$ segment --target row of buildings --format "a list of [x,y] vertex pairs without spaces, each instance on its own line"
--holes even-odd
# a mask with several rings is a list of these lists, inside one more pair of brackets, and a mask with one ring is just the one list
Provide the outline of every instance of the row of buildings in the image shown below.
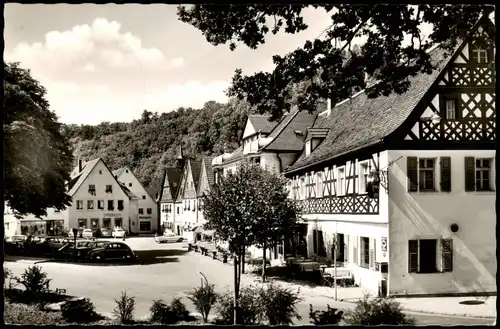
[[[288,178],[290,197],[303,207],[303,218],[295,235],[284,238],[282,244],[269,251],[269,258],[285,258],[288,254],[334,259],[333,247],[337,245],[336,261],[352,270],[357,284],[375,292],[381,289],[391,295],[475,292],[496,293],[495,180],[496,119],[495,102],[495,46],[484,41],[486,35],[495,37],[495,26],[484,17],[457,47],[451,56],[446,57],[439,47],[429,52],[437,68],[430,74],[418,74],[410,79],[411,85],[408,92],[370,99],[363,91],[325,111],[306,112],[294,109],[277,122],[271,122],[267,116],[249,115],[240,145],[234,152],[197,161],[185,158],[179,148],[175,167],[165,169],[161,190],[155,202],[127,168],[112,173],[100,159],[86,163],[75,172],[69,190],[75,201],[68,211],[69,227],[121,226],[134,232],[154,231],[160,225],[180,235],[203,230],[202,196],[225,174],[236,169],[240,162],[249,160]],[[60,228],[64,222],[62,214],[48,213],[47,220]],[[159,209],[158,224],[156,220],[156,203]]]
[[37,218],[31,214],[18,220],[11,212],[8,207],[5,207],[4,220],[5,235],[29,234],[34,235],[61,235],[69,232],[74,228],[81,229],[107,229],[111,230],[116,227],[120,227],[129,232],[138,234],[143,233],[151,233],[158,229],[158,209],[156,199],[151,194],[137,179],[128,166],[112,172],[102,159],[98,158],[87,162],[79,159],[77,167],[70,174],[71,179],[67,184],[68,193],[73,199],[72,205],[63,211],[58,211],[52,208],[47,208],[47,216]]
[[[282,258],[292,254],[333,258],[333,245],[338,245],[337,262],[352,269],[357,284],[375,292],[381,289],[391,295],[477,292],[482,293],[496,293],[495,178],[496,121],[495,100],[495,46],[484,41],[495,34],[495,27],[490,20],[483,18],[467,38],[460,43],[451,56],[446,57],[439,47],[429,52],[437,68],[430,74],[420,74],[410,79],[411,85],[408,92],[370,99],[363,91],[323,112],[291,111],[278,122],[270,122],[266,116],[249,116],[239,148],[232,153],[182,164],[182,154],[178,168],[169,169],[165,176],[160,203],[162,222],[180,234],[203,221],[199,198],[221,175],[234,170],[241,161],[249,160],[289,178],[290,197],[302,206],[304,215],[296,236],[285,238],[282,244],[270,252],[270,258]],[[307,248],[295,248],[301,244]]]

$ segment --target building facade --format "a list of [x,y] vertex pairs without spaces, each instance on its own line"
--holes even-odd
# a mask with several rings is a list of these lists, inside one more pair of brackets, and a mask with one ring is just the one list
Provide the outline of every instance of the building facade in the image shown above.
[[215,183],[215,178],[214,173],[212,169],[212,165],[213,157],[203,157],[201,167],[201,171],[199,179],[197,195],[197,215],[198,213],[197,222],[198,224],[202,224],[206,222],[203,213],[202,209],[203,205],[203,196],[210,191],[211,186]]
[[184,231],[187,231],[198,223],[198,207],[197,203],[198,201],[197,192],[202,165],[201,161],[198,161],[190,159],[186,160],[176,201],[182,205],[181,211],[176,217],[176,224],[179,235],[183,235]]
[[124,186],[128,188],[132,193],[138,197],[138,223],[132,223],[131,231],[135,233],[151,233],[157,231],[158,215],[157,205],[156,201],[138,180],[133,173],[128,167],[124,167],[113,172],[113,174],[118,181]]
[[322,256],[332,259],[335,247],[336,260],[353,270],[356,283],[374,292],[386,292],[390,295],[480,292],[496,292],[495,181],[495,82],[494,44],[484,42],[485,33],[494,37],[495,29],[490,20],[482,19],[471,33],[448,58],[443,50],[437,48],[429,52],[437,68],[433,73],[413,76],[408,92],[370,99],[362,92],[318,115],[313,127],[308,130],[303,155],[284,172],[290,180],[290,196],[303,206],[306,222],[303,226],[303,239],[308,247],[303,252],[308,256]]

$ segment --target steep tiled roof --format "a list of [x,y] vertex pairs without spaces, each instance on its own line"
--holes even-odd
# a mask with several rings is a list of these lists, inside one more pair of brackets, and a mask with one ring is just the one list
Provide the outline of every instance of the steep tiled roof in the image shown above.
[[[272,141],[262,148],[262,150],[271,151],[293,151],[298,152],[302,150],[305,137],[307,132],[307,128],[312,126],[317,114],[317,110],[311,114],[307,111],[299,111],[296,107],[291,113],[286,116],[272,132],[269,137],[274,139]],[[299,130],[302,134],[298,134]]]
[[270,116],[268,115],[249,115],[248,118],[249,120],[252,124],[256,132],[261,131],[262,133],[269,134],[278,123],[277,121],[269,121]]
[[164,182],[163,187],[163,188],[168,186],[170,190],[170,192],[172,199],[165,198],[163,195],[160,195],[161,200],[164,201],[170,201],[175,200],[176,197],[180,186],[180,182],[182,177],[183,170],[178,168],[166,168],[165,177],[168,181],[169,182]]
[[330,114],[325,113],[318,115],[313,128],[329,128],[329,133],[320,145],[307,157],[303,153],[293,165],[285,169],[285,173],[329,160],[346,153],[381,142],[387,136],[400,126],[407,118],[444,68],[451,57],[444,58],[445,51],[439,47],[429,52],[434,63],[438,63],[437,69],[430,74],[420,74],[410,79],[411,85],[408,91],[401,95],[394,93],[386,97],[382,96],[371,99],[363,92],[349,100],[340,103],[332,109]]
[[231,162],[236,161],[242,158],[243,158],[243,146],[240,146],[230,154],[229,158],[225,159],[224,159],[223,163],[225,164]]
[[126,167],[122,167],[122,168],[116,170],[112,172],[113,176],[115,176],[117,178],[125,171]]
[[212,161],[214,157],[212,156],[206,156],[208,157],[204,157],[203,161],[205,169],[205,171],[209,185],[210,186],[211,186],[215,183],[215,179],[214,174],[212,168]]
[[125,185],[120,183],[120,186],[122,189],[126,194],[129,198],[130,199],[139,199],[139,197],[137,196],[128,189]]
[[68,194],[71,196],[75,195],[74,194],[83,183],[97,163],[102,159],[98,158],[84,163],[83,167],[81,172],[78,172],[78,166],[72,171],[71,176],[71,180],[68,187]]
[[199,178],[200,178],[201,171],[202,165],[202,161],[198,161],[192,160],[191,163],[191,170],[194,183],[195,187],[195,190],[198,191]]

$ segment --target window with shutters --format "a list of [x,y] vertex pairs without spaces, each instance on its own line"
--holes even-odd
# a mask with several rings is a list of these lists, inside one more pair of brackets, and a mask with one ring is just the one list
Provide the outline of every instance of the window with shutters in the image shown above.
[[436,159],[432,158],[427,158],[407,157],[407,163],[408,189],[409,192],[432,192],[436,191],[436,181],[435,183],[436,175]]
[[[439,240],[435,239],[419,239],[417,240],[409,240],[408,251],[408,271],[411,273],[427,273],[450,272],[453,270],[453,250],[452,239],[443,239]],[[438,263],[441,263],[441,267],[440,272],[438,269]],[[440,250],[441,256],[439,262],[438,253]]]
[[487,191],[491,190],[491,161],[490,159],[475,159],[475,186],[477,191]]
[[360,266],[368,268],[370,265],[370,255],[369,240],[371,240],[367,237],[360,237]]
[[449,157],[441,157],[440,160],[440,170],[441,168],[440,175],[440,190],[443,192],[451,192],[451,158]]

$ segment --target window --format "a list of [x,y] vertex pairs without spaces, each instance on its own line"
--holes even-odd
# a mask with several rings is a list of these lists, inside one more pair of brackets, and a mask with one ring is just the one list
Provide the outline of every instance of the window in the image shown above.
[[306,157],[310,155],[311,151],[311,142],[310,140],[306,142],[305,149],[305,153]]
[[370,264],[370,250],[369,245],[370,239],[367,237],[360,237],[360,266],[368,268]]
[[[409,240],[408,259],[409,273],[434,273],[438,272],[438,251],[441,250],[441,261],[439,262],[441,266],[441,272],[451,272],[453,268],[453,254],[452,239],[445,239],[439,240],[435,239],[419,239],[417,240]],[[438,242],[440,241],[440,248],[438,248]]]
[[178,205],[177,210],[177,214],[180,214],[180,208]]
[[152,208],[147,208],[147,214],[151,215],[152,213]]
[[151,231],[151,223],[148,221],[141,221],[139,225],[140,232],[141,231]]
[[108,210],[114,210],[114,200],[108,200]]
[[103,210],[104,208],[104,200],[98,200],[98,209]]
[[77,210],[83,210],[83,200],[77,200]]
[[120,218],[115,218],[114,221],[115,227],[120,227],[121,229],[122,225],[122,219]]
[[87,226],[87,219],[78,219],[78,227],[81,228],[86,228]]
[[419,159],[419,191],[435,191],[435,159]]
[[128,173],[128,170],[126,170],[126,173]]
[[91,220],[91,229],[95,230],[99,228],[99,220],[98,218],[94,218],[92,219]]
[[445,101],[446,115],[446,119],[451,120],[457,119],[456,118],[456,101],[453,99],[449,99]]
[[102,175],[102,170],[99,170],[99,174]]
[[106,185],[105,192],[108,193],[112,193],[112,185]]
[[363,194],[367,193],[366,189],[367,179],[368,181],[369,169],[368,162],[363,162],[365,163],[360,163],[359,183],[359,194]]
[[119,211],[122,211],[124,209],[124,205],[123,200],[118,200],[118,204],[117,207]]
[[474,61],[477,63],[487,63],[488,61],[488,54],[487,49],[477,45],[476,44],[473,48],[472,52]]
[[59,213],[61,211],[59,209],[55,209],[54,211],[55,213]]
[[146,199],[146,196],[144,195],[143,194],[142,199]]
[[302,200],[306,199],[306,195],[305,191],[306,191],[305,177],[301,177],[300,182],[300,198],[298,199]]
[[132,183],[127,184],[130,186],[128,187],[132,187]]
[[338,168],[337,183],[337,195],[345,195],[345,168]]
[[87,209],[92,210],[94,209],[94,200],[87,200]]
[[96,189],[95,190],[95,185],[93,184],[89,184],[89,187],[88,192],[93,195],[95,195]]
[[469,192],[480,191],[492,191],[493,189],[492,169],[493,163],[493,159],[489,158],[483,158],[465,157],[465,191]]
[[144,212],[143,213],[143,208],[139,208],[138,211],[139,214],[143,214]]
[[316,197],[321,198],[319,197],[323,197],[323,174],[322,172],[318,172],[317,174],[316,181]]
[[102,224],[103,228],[105,228],[110,229],[111,227],[111,219],[109,218],[103,218],[103,226]]
[[190,200],[186,201],[187,206],[187,210],[190,210]]

